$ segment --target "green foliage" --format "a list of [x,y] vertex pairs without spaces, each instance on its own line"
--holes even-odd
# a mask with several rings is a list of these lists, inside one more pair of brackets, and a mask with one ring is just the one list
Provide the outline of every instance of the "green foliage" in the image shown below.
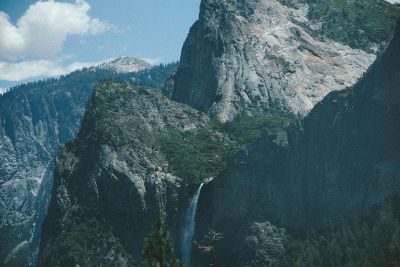
[[[1,263],[3,263],[6,258],[7,254],[18,244],[24,241],[29,240],[30,236],[29,230],[29,225],[25,224],[20,224],[13,227],[4,225],[0,227],[0,259],[3,259]],[[9,258],[7,264],[4,266],[23,266],[26,264],[26,260],[28,256],[29,251],[27,246],[23,246],[13,258]]]
[[[177,68],[178,68],[179,62],[174,62],[167,64],[160,64],[149,69],[145,69],[135,73],[126,74],[129,79],[122,79],[123,80],[130,80],[137,83],[139,85],[146,87],[150,87],[160,89],[164,89],[164,86],[167,79],[176,72]],[[116,78],[120,79],[122,78],[117,77]]]
[[320,236],[312,236],[304,240],[293,240],[289,242],[287,253],[280,263],[280,266],[363,266],[400,266],[400,228],[399,219],[400,209],[398,209],[400,202],[397,196],[392,201],[386,204],[378,213],[372,222],[361,218],[348,220],[344,223],[340,229]]
[[292,114],[275,111],[268,111],[258,108],[248,108],[247,112],[237,117],[234,121],[225,123],[221,125],[223,131],[230,135],[232,139],[242,146],[247,146],[253,143],[258,139],[263,136],[267,134],[276,134],[279,129],[283,129],[285,125],[294,119],[294,117]]
[[[140,144],[154,145],[154,137],[140,127],[143,123],[137,114],[132,115],[133,111],[129,110],[131,105],[130,100],[138,97],[137,92],[140,94],[148,94],[150,99],[152,97],[147,90],[154,90],[152,89],[135,86],[133,87],[126,83],[112,79],[109,79],[102,82],[97,96],[93,98],[93,102],[89,108],[95,110],[95,118],[91,118],[86,121],[90,122],[94,121],[98,136],[104,142],[112,145],[115,147],[130,146]],[[94,127],[87,127],[89,130]],[[88,112],[91,114],[94,112]]]
[[184,267],[173,255],[173,248],[170,239],[169,233],[162,217],[158,217],[155,222],[153,227],[153,231],[145,238],[144,242],[143,255],[148,266],[151,267]]
[[[162,150],[166,155],[172,172],[180,177],[188,178],[190,181],[197,182],[207,178],[214,177],[224,169],[234,154],[250,145],[263,136],[269,134],[274,134],[286,124],[293,119],[293,115],[277,112],[270,112],[255,108],[249,108],[251,115],[244,114],[237,117],[234,121],[221,124],[212,125],[211,131],[204,130],[194,133],[186,133],[170,132],[160,137],[160,145]],[[222,133],[224,137],[220,137],[212,132],[217,130]]]
[[[49,257],[46,258],[46,262],[42,262],[40,266],[56,266],[60,263],[64,266],[74,266],[78,265],[83,266],[110,266],[117,263],[119,259],[117,258],[122,258],[132,266],[138,266],[131,258],[117,243],[111,232],[109,228],[104,226],[101,220],[95,217],[85,216],[77,216],[72,219],[72,224],[67,231],[62,232],[57,238],[52,247],[52,252]],[[111,250],[115,255],[111,255]]]
[[[387,2],[382,0],[300,0],[299,2],[309,4],[309,10],[308,16],[311,21],[316,23],[321,22],[322,24],[320,29],[315,32],[319,35],[322,35],[355,48],[371,51],[371,43],[379,44],[387,40],[391,37],[392,31],[400,15],[400,9],[395,7]],[[279,0],[284,4],[290,7],[296,7],[295,0]],[[310,28],[309,32],[314,32]]]
[[[223,124],[210,120],[203,114],[190,108],[171,101],[147,88],[129,86],[128,84],[109,80],[101,84],[88,108],[96,111],[95,118],[89,118],[85,121],[94,122],[95,126],[83,127],[89,129],[97,129],[95,133],[102,143],[107,143],[115,147],[129,147],[137,151],[147,148],[151,148],[141,154],[154,153],[151,157],[153,162],[159,166],[165,166],[168,172],[184,179],[189,183],[196,183],[215,176],[225,169],[229,161],[239,150],[244,149],[261,137],[268,134],[274,134],[294,118],[291,114],[275,111],[267,111],[258,107],[246,107],[246,112],[239,116],[234,121]],[[150,107],[157,109],[156,117],[163,120],[166,124],[161,127],[151,123],[146,114]],[[187,130],[182,129],[182,125],[193,124],[197,126]],[[93,141],[93,134],[88,134]],[[139,107],[142,103],[145,107]],[[88,112],[89,115],[94,112]]]
[[236,144],[227,138],[219,137],[210,131],[202,130],[201,131],[194,133],[169,132],[161,136],[159,140],[161,149],[165,154],[170,165],[170,170],[179,177],[185,178],[193,182],[197,182],[207,178],[214,177],[223,169],[224,169],[228,161],[238,148]]

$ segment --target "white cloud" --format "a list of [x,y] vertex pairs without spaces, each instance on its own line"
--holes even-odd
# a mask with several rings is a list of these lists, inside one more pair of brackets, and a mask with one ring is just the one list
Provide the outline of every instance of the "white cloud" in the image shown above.
[[12,63],[0,61],[0,80],[9,81],[22,81],[22,80],[45,77],[54,77],[69,73],[75,70],[100,64],[100,62],[73,62],[68,64],[64,64],[64,62],[60,62],[47,60],[33,60],[31,61],[24,61],[17,63]]
[[385,1],[389,2],[393,4],[397,4],[396,3],[400,4],[400,0],[387,0]]
[[99,34],[110,29],[109,25],[95,18],[92,18],[87,14],[90,9],[90,5],[86,2],[82,0],[76,0],[75,4],[56,2],[53,0],[47,1],[39,1],[31,5],[15,25],[11,23],[7,14],[0,11],[0,58],[12,60],[27,56],[46,57],[54,55],[61,51],[63,44],[68,36],[73,35]]

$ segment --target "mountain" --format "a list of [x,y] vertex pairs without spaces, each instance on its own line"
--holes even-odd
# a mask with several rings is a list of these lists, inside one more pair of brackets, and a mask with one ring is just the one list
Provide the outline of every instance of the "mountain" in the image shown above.
[[177,238],[180,234],[181,217],[194,183],[216,175],[223,166],[235,146],[229,136],[220,131],[217,124],[204,114],[189,107],[169,100],[158,90],[134,86],[122,82],[112,81],[104,81],[96,87],[89,103],[77,138],[63,146],[57,155],[54,186],[49,210],[43,228],[39,266],[73,266],[77,265],[90,266],[136,266],[134,261],[141,258],[144,237],[151,231],[151,225],[161,212],[166,212],[169,225],[173,236]]
[[126,73],[135,72],[147,69],[151,69],[152,65],[144,60],[138,58],[132,57],[127,57],[120,57],[110,61],[101,64],[93,68],[97,68],[116,71],[118,73]]
[[[143,266],[141,255],[145,236],[151,231],[151,224],[164,213],[175,249],[184,245],[185,214],[198,204],[197,213],[191,212],[196,244],[190,252],[194,252],[193,266],[207,266],[209,255],[200,255],[196,247],[210,253],[215,264],[229,266],[329,266],[352,265],[348,258],[357,260],[357,267],[369,262],[365,254],[370,254],[373,263],[397,263],[400,209],[385,206],[399,191],[399,64],[399,30],[393,35],[394,26],[399,14],[398,9],[383,1],[308,1],[202,0],[200,18],[191,29],[183,49],[177,73],[168,80],[163,91],[141,87],[136,84],[110,80],[100,82],[92,92],[78,135],[61,147],[57,155],[51,201],[41,237],[39,266]],[[353,226],[340,229],[342,220]],[[339,264],[321,264],[334,258]],[[326,223],[334,234],[327,236]],[[365,244],[380,244],[364,250]],[[212,238],[203,238],[209,232]],[[177,251],[175,256],[185,256]]]
[[[223,172],[204,188],[199,200],[198,227],[197,237],[200,241],[210,228],[223,234],[225,238],[220,245],[221,261],[228,266],[239,266],[256,259],[259,251],[267,255],[266,259],[283,256],[284,250],[281,243],[272,241],[284,239],[276,227],[283,227],[290,235],[304,237],[313,231],[323,235],[326,226],[335,228],[350,217],[362,220],[355,229],[362,228],[364,241],[357,242],[352,232],[353,243],[346,243],[347,251],[338,249],[340,265],[346,265],[352,261],[355,267],[366,261],[375,266],[391,266],[389,260],[400,252],[400,247],[389,244],[391,240],[398,243],[400,236],[390,232],[392,228],[387,218],[382,227],[387,231],[378,238],[369,242],[378,245],[361,259],[362,248],[366,237],[371,237],[380,231],[377,226],[372,229],[366,228],[368,221],[360,219],[367,217],[390,198],[400,194],[400,123],[400,25],[390,44],[378,60],[355,86],[339,92],[333,92],[317,105],[305,119],[274,136],[266,136],[258,141],[245,153],[239,153]],[[328,266],[321,263],[308,263],[307,266]],[[375,261],[368,260],[372,253],[376,253]],[[321,254],[319,260],[325,260],[329,256]],[[350,250],[354,250],[352,256],[345,259]],[[400,232],[396,217],[393,221]],[[265,259],[258,264],[268,265]],[[388,243],[379,242],[387,237]],[[269,248],[261,246],[271,244]],[[342,231],[349,231],[350,226]],[[327,251],[334,258],[332,251]],[[331,241],[326,240],[324,246]],[[371,216],[376,218],[380,214]]]
[[0,241],[0,265],[9,266],[24,266],[28,257],[32,257],[30,263],[34,262],[34,256],[37,252],[40,233],[41,223],[45,216],[52,186],[55,153],[60,145],[73,138],[79,129],[87,101],[95,84],[105,78],[112,77],[161,89],[169,76],[175,72],[176,63],[168,65],[161,65],[133,73],[125,74],[103,69],[84,69],[59,78],[25,84],[14,88],[0,97]]
[[193,25],[183,47],[179,66],[174,82],[173,99],[203,111],[222,122],[231,121],[249,107],[258,106],[268,110],[275,109],[287,111],[304,116],[331,91],[342,90],[356,82],[367,69],[387,42],[400,11],[385,1],[335,1],[327,0],[319,1],[303,0],[299,1],[285,0],[262,1],[256,0],[238,1],[216,0],[203,0],[201,4],[199,20]]

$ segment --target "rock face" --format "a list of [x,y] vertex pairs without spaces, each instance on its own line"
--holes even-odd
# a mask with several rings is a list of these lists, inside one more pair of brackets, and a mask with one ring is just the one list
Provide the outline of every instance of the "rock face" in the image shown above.
[[[379,39],[375,33],[366,31],[362,25],[353,27],[354,33],[363,32],[376,42],[369,42],[365,50],[352,48],[345,41],[340,42],[327,38],[322,34],[329,35],[331,28],[323,23],[323,17],[319,20],[311,19],[307,1],[250,0],[243,1],[211,0],[203,0],[201,4],[200,18],[192,27],[183,48],[179,68],[174,81],[173,99],[209,113],[213,117],[223,122],[231,120],[249,106],[257,105],[269,109],[279,109],[304,116],[331,91],[341,90],[354,84],[368,68],[375,58],[375,54],[386,40]],[[331,8],[340,14],[348,12],[351,18],[353,11],[348,11],[341,7],[335,9]],[[376,9],[378,2],[364,6],[365,11]],[[380,6],[382,12],[388,9],[387,5]],[[318,9],[318,2],[309,1]],[[343,36],[348,27],[343,27]],[[337,21],[336,29],[342,25]],[[364,20],[370,19],[365,16]],[[354,39],[358,38],[355,33]]]
[[84,111],[85,104],[95,80],[89,82],[85,85],[65,88],[69,79],[61,81],[51,80],[51,81],[28,84],[6,94],[0,98],[0,198],[0,237],[2,241],[0,247],[0,265],[23,266],[27,260],[26,256],[29,252],[29,246],[20,246],[29,242],[35,243],[34,239],[39,238],[34,234],[43,217],[43,213],[46,209],[52,182],[53,157],[58,146],[62,143],[73,137],[77,130]]
[[239,252],[233,244],[241,244],[245,238],[245,227],[249,224],[268,221],[287,230],[291,233],[304,234],[312,229],[317,231],[328,221],[336,223],[349,214],[355,216],[368,213],[371,208],[382,203],[391,194],[400,192],[400,52],[400,29],[397,29],[395,36],[384,53],[364,76],[361,81],[351,88],[330,94],[300,123],[289,128],[276,137],[268,136],[260,140],[248,151],[237,156],[223,173],[212,182],[205,186],[199,200],[198,221],[198,239],[210,228],[224,234],[225,238],[220,247],[223,263],[228,266],[235,266],[240,264]]
[[277,266],[279,260],[285,252],[285,245],[287,241],[286,231],[282,228],[278,228],[274,226],[269,222],[259,223],[260,222],[255,222],[250,225],[245,233],[244,241],[241,243],[239,261],[244,263],[247,266]]
[[126,80],[134,79],[137,83],[155,86],[164,84],[165,79],[175,70],[175,63],[171,68],[167,66],[159,66],[145,71],[128,74],[119,74],[114,71],[102,69],[77,71],[61,78],[21,85],[0,97],[0,241],[0,265],[13,266],[22,266],[27,262],[27,257],[31,257],[30,264],[34,263],[34,256],[38,249],[38,244],[40,237],[40,227],[46,213],[52,184],[55,153],[59,145],[73,138],[78,131],[84,112],[86,103],[96,82],[107,77],[114,77]]
[[151,68],[153,66],[152,65],[144,60],[138,58],[132,57],[120,57],[111,61],[103,63],[96,67],[97,68],[111,70],[115,71],[118,73],[126,73],[135,72]]
[[[190,147],[198,142],[215,143],[217,147],[231,143],[206,115],[189,107],[169,100],[158,90],[132,86],[119,82],[109,81],[101,84],[96,88],[86,111],[80,132],[75,140],[66,144],[59,153],[57,159],[54,185],[49,212],[44,225],[43,231],[39,266],[74,266],[78,264],[82,266],[122,266],[135,264],[133,260],[141,257],[144,237],[151,231],[151,225],[161,212],[166,212],[169,225],[174,237],[178,234],[175,230],[179,229],[189,190],[190,177],[175,175],[182,173],[171,159],[182,157],[190,157],[187,153]],[[170,138],[176,138],[176,145],[183,147],[185,151],[170,151]],[[198,170],[194,161],[183,167],[192,173]],[[218,155],[212,154],[213,160],[217,160]],[[195,141],[192,136],[201,136]]]

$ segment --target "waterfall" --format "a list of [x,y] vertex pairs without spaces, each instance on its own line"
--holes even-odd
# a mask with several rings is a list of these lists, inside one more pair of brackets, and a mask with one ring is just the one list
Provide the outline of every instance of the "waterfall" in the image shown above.
[[192,244],[195,227],[195,219],[198,201],[201,190],[204,184],[205,183],[201,183],[199,187],[193,197],[185,213],[184,220],[184,226],[182,238],[181,249],[182,258],[183,262],[186,266],[190,266],[191,264],[191,256]]

